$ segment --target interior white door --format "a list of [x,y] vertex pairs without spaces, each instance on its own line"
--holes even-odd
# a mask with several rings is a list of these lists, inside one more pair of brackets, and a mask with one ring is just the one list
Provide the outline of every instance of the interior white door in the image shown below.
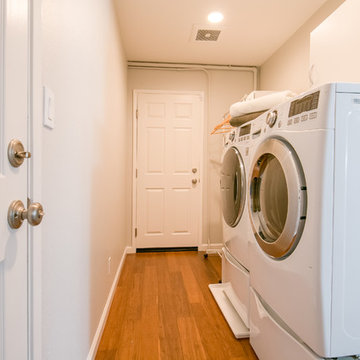
[[182,247],[197,246],[200,240],[201,212],[201,189],[202,181],[201,176],[202,132],[203,103],[202,94],[193,94],[157,93],[138,93],[137,102],[138,131],[137,146],[137,225],[136,248],[163,247]]
[[27,265],[28,257],[27,234],[27,225],[23,224],[18,230],[10,229],[7,220],[8,207],[13,200],[20,200],[27,206],[27,160],[18,169],[11,166],[7,157],[7,149],[9,142],[13,139],[19,139],[27,150],[28,86],[28,44],[28,18],[29,6],[27,0],[0,0],[0,17],[1,22],[0,35],[1,54],[0,59],[0,212],[0,360],[28,359],[27,302],[27,278],[28,274]]

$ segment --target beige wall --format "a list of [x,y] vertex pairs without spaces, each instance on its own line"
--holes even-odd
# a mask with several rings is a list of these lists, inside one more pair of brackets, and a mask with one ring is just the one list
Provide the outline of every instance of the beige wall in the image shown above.
[[[42,199],[46,214],[42,226],[42,253],[43,359],[86,359],[123,251],[129,240],[130,226],[129,215],[131,166],[128,162],[129,145],[126,112],[126,63],[121,44],[112,0],[42,0],[43,81],[55,94],[56,127],[52,130],[43,127],[42,140],[43,157],[42,170]],[[108,257],[112,257],[110,274],[108,272]]]
[[311,31],[315,28],[335,10],[340,5],[345,1],[343,0],[328,0],[294,35],[261,66],[260,71],[260,89],[265,90],[282,90],[289,89],[297,93],[303,92],[311,86],[309,78],[310,37]]
[[329,82],[360,82],[360,72],[359,68],[360,58],[359,39],[360,25],[359,21],[360,7],[360,0],[347,0],[332,14],[311,33],[310,56],[310,61],[312,68],[312,78],[314,85],[318,85]]
[[202,242],[206,243],[209,238],[211,243],[222,243],[222,219],[219,188],[219,176],[222,147],[222,135],[210,135],[211,132],[215,125],[221,121],[224,114],[228,111],[231,104],[241,99],[243,95],[253,90],[253,76],[252,72],[239,71],[209,71],[205,72],[200,70],[194,71],[149,70],[131,69],[128,72],[128,121],[132,123],[132,91],[136,89],[204,91],[205,97],[205,108],[207,96],[209,100],[209,108],[205,110],[204,143],[204,180],[205,178],[203,207],[204,211],[203,216],[203,237]]

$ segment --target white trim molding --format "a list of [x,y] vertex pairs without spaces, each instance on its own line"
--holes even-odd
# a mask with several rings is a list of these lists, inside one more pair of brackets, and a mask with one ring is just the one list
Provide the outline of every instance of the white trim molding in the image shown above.
[[[43,203],[42,196],[42,124],[39,120],[42,116],[42,26],[41,16],[42,1],[40,0],[28,1],[29,11],[29,40],[29,77],[28,81],[29,85],[29,118],[28,141],[29,151],[34,155],[29,163],[28,177],[29,181],[28,188],[28,197],[33,201]],[[43,310],[42,301],[42,226],[30,228],[28,237],[29,245],[28,304],[28,354],[29,360],[42,359],[43,337],[43,329],[42,314]]]
[[205,251],[208,253],[216,253],[221,250],[224,245],[223,243],[212,243],[208,244],[200,244],[198,248],[198,251]]
[[128,254],[132,254],[136,253],[136,248],[132,246],[128,246],[126,249],[126,253]]
[[115,292],[121,273],[126,256],[128,253],[132,253],[131,251],[132,247],[126,247],[123,252],[123,254],[116,272],[113,283],[109,292],[108,297],[106,302],[96,331],[86,360],[91,360],[95,359],[98,348],[102,335],[107,319]]

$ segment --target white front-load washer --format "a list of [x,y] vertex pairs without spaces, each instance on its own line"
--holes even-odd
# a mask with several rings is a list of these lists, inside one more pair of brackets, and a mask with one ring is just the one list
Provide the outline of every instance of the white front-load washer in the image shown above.
[[220,187],[223,222],[223,241],[224,245],[222,253],[222,284],[211,284],[210,288],[215,298],[236,338],[249,337],[249,299],[250,291],[248,243],[252,234],[247,208],[248,176],[250,145],[251,140],[250,135],[252,126],[250,122],[232,130],[225,138],[220,177]]
[[249,164],[249,149],[251,140],[250,135],[252,123],[251,122],[232,130],[226,138],[222,159],[222,163],[220,177],[220,188],[222,209],[223,221],[223,240],[226,251],[247,270],[249,269],[248,242],[249,238],[253,236],[249,219],[249,215],[247,209],[247,204]]
[[[249,214],[256,241],[250,243],[250,260],[252,264],[250,276],[251,288],[250,311],[250,341],[261,360],[284,359],[314,359],[346,356],[360,354],[360,260],[360,242],[358,212],[360,200],[360,168],[359,164],[360,144],[360,84],[325,84],[271,110],[256,120],[262,124],[260,140],[255,150],[250,170],[250,183]],[[267,346],[273,340],[272,347]]]

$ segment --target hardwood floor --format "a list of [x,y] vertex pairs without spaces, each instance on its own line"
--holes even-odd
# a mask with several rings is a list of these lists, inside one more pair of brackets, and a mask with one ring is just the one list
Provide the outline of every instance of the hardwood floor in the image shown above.
[[221,275],[221,259],[216,255],[210,255],[206,260],[201,253],[193,252],[176,252],[172,253],[148,253],[127,255],[98,351],[96,360],[129,359],[156,359],[173,360],[180,359],[199,360],[203,359],[230,360],[257,360],[248,340],[236,340],[223,317],[208,288],[208,284],[219,282]]

